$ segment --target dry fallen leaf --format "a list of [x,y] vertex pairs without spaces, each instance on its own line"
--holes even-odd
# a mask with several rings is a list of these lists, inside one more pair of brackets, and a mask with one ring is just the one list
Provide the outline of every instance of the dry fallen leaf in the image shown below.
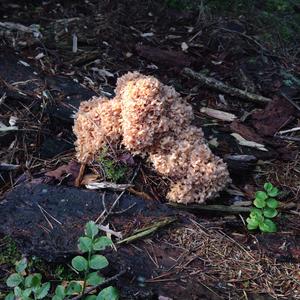
[[96,181],[99,177],[99,175],[97,174],[86,174],[83,178],[81,182],[82,185],[87,185],[91,183]]
[[79,173],[80,168],[80,164],[74,161],[70,161],[67,165],[63,165],[52,171],[49,171],[45,173],[46,176],[55,178],[56,179],[60,181],[65,178],[67,174],[71,175],[71,178],[75,180],[77,177]]

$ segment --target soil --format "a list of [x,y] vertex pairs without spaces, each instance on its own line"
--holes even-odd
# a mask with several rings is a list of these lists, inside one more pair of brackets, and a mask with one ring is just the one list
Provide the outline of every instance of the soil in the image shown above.
[[[276,27],[258,27],[258,21],[252,15],[213,11],[209,5],[180,7],[173,1],[64,1],[56,0],[23,2],[15,0],[0,4],[0,179],[1,210],[0,247],[4,254],[9,246],[5,241],[11,235],[21,253],[30,257],[34,255],[50,263],[50,268],[40,270],[48,280],[57,280],[51,270],[59,264],[65,265],[77,251],[76,243],[86,221],[96,218],[105,208],[101,200],[104,194],[109,208],[120,192],[87,191],[85,187],[75,188],[74,183],[80,168],[74,160],[75,155],[72,125],[80,102],[95,96],[113,97],[117,77],[129,71],[137,71],[157,77],[164,83],[175,87],[194,108],[196,125],[202,127],[211,149],[228,163],[233,184],[216,199],[207,204],[221,209],[205,211],[201,206],[188,209],[168,206],[165,199],[169,179],[158,176],[146,160],[133,156],[122,149],[114,157],[116,166],[123,166],[127,173],[116,183],[130,183],[129,178],[133,178],[133,185],[122,197],[116,210],[124,213],[109,215],[106,221],[126,238],[140,229],[168,218],[175,218],[176,222],[159,228],[154,234],[128,244],[117,245],[117,251],[106,252],[111,265],[105,276],[112,276],[122,269],[128,271],[116,284],[124,299],[266,299],[300,299],[299,198],[299,137],[296,130],[299,126],[300,72],[299,48],[300,34],[289,40],[282,40],[279,35],[268,40],[265,33],[274,31]],[[247,231],[245,224],[248,213],[223,209],[233,205],[249,209],[255,193],[266,182],[270,182],[282,190],[280,212],[276,220],[278,232],[270,235]],[[185,75],[183,71],[185,66],[228,85],[271,99],[269,104],[246,101],[208,87]],[[104,160],[86,168],[85,175],[107,181],[108,174]],[[219,120],[201,112],[202,106],[234,114],[236,118],[231,122]],[[63,219],[63,226],[50,226],[41,212],[39,205],[58,220]],[[246,140],[262,144],[266,150],[241,145],[231,133],[236,133]],[[1,263],[0,282],[12,272],[12,262],[5,261]],[[283,17],[299,18],[299,6],[296,2]],[[253,8],[261,13],[267,8],[257,5]],[[6,294],[7,288],[0,283],[0,293]],[[65,194],[72,202],[61,202]],[[27,26],[20,29],[16,24]]]

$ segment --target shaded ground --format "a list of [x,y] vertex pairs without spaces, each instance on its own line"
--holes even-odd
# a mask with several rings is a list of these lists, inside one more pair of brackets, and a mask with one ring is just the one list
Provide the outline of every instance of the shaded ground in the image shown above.
[[[282,11],[274,8],[274,19],[261,18],[270,8],[253,5],[250,13],[235,18],[235,13],[227,13],[227,17],[216,16],[212,6],[192,6],[191,10],[180,10],[176,1],[165,5],[156,2],[110,1],[64,2],[60,1],[34,2],[28,4],[15,1],[0,4],[1,22],[14,22],[31,27],[10,29],[11,24],[0,23],[0,121],[10,129],[0,131],[1,147],[1,194],[8,192],[20,183],[29,181],[73,187],[78,168],[74,163],[61,172],[47,173],[69,163],[74,157],[72,126],[74,114],[80,102],[94,95],[113,96],[116,78],[126,72],[135,70],[156,76],[166,84],[173,85],[194,107],[197,125],[202,126],[213,151],[228,161],[234,184],[214,204],[243,204],[252,199],[255,191],[266,181],[270,181],[284,191],[280,216],[275,220],[279,225],[279,233],[274,235],[250,235],[243,224],[247,214],[229,214],[192,209],[189,213],[177,212],[186,216],[178,224],[163,229],[160,233],[131,246],[120,246],[118,252],[121,258],[111,255],[122,267],[134,263],[125,259],[123,253],[133,257],[145,251],[150,255],[141,255],[141,261],[151,263],[151,272],[143,274],[148,286],[156,286],[147,298],[163,295],[176,299],[198,299],[206,292],[208,299],[239,297],[246,299],[247,294],[264,294],[283,299],[299,298],[299,212],[299,138],[296,131],[283,134],[277,132],[299,126],[299,109],[297,102],[300,96],[299,36],[296,25],[290,24],[299,19],[299,6],[297,2]],[[120,151],[115,163],[125,168],[126,174],[118,181],[124,183],[138,171],[130,193],[152,203],[161,214],[158,204],[163,201],[169,179],[157,177],[148,163]],[[189,67],[196,71],[238,88],[273,99],[267,106],[245,101],[208,88],[182,73],[183,67]],[[220,121],[200,111],[203,106],[235,114],[236,118],[233,122]],[[130,213],[128,218],[133,220],[133,227],[128,228],[114,219],[109,219],[110,223],[127,236],[142,225]],[[86,171],[104,179],[110,179],[107,163],[103,160]],[[263,144],[267,151],[241,146],[231,133],[237,133],[247,140]],[[253,156],[249,164],[235,163],[228,155],[246,154]],[[134,291],[124,290],[125,298],[146,297],[136,282]],[[286,37],[270,23],[280,19],[288,30]],[[4,279],[10,271],[10,264],[5,260],[0,275]],[[11,213],[2,232],[12,234],[6,230],[13,217]],[[20,248],[28,254],[38,254],[27,246]],[[81,217],[76,223],[78,230],[87,219]],[[3,252],[12,246],[3,239]],[[72,51],[76,38],[78,42],[77,52]],[[75,233],[70,240],[74,250]],[[156,222],[152,215],[146,223]],[[163,260],[169,258],[171,262],[159,261],[159,256]],[[259,11],[259,19],[252,19]],[[42,224],[42,219],[32,224]],[[20,245],[20,237],[14,233]],[[129,276],[137,276],[138,270]],[[128,285],[126,281],[119,288]],[[271,32],[274,36],[265,36]]]

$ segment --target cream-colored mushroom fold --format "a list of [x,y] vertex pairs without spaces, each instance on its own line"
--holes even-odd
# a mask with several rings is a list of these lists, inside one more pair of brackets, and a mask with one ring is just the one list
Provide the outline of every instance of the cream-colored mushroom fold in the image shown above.
[[74,127],[74,132],[77,137],[76,148],[78,160],[85,163],[91,161],[105,144],[120,142],[130,151],[135,154],[147,154],[149,159],[158,173],[171,178],[172,182],[167,198],[171,201],[182,203],[201,203],[216,196],[230,181],[229,175],[226,164],[218,157],[213,154],[205,142],[202,130],[190,124],[193,118],[192,107],[183,100],[173,87],[164,85],[154,77],[134,72],[120,77],[117,82],[115,99],[110,100],[106,98],[96,98],[82,103],[77,114]]

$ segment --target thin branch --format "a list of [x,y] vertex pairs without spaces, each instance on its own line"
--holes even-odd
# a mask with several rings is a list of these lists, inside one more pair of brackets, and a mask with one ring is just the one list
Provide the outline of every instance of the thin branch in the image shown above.
[[[96,223],[100,222],[100,224],[103,224],[112,212],[115,207],[119,202],[119,201],[123,195],[126,191],[127,190],[123,190],[116,199],[111,206],[109,210],[105,216],[104,215],[106,211],[105,208],[102,212],[98,217],[95,222]],[[135,171],[135,172],[129,183],[130,184],[132,184],[134,180],[137,175],[140,168],[140,163],[139,165]],[[102,221],[101,219],[102,217]]]
[[296,108],[300,111],[300,106],[294,102],[291,98],[286,95],[285,93],[281,92],[281,95],[289,102]]
[[272,101],[272,99],[259,95],[255,94],[227,85],[222,82],[211,77],[208,77],[200,73],[196,72],[189,68],[184,68],[183,70],[183,74],[188,76],[199,81],[203,84],[209,87],[230,95],[233,96],[243,99],[247,101],[255,102],[257,103],[264,104],[268,103]]
[[207,211],[225,213],[232,214],[247,213],[251,211],[251,207],[244,207],[236,205],[232,205],[228,206],[224,205],[220,205],[192,204],[187,206],[182,204],[172,203],[167,204],[173,207],[190,211],[198,211],[196,210],[203,211]]

